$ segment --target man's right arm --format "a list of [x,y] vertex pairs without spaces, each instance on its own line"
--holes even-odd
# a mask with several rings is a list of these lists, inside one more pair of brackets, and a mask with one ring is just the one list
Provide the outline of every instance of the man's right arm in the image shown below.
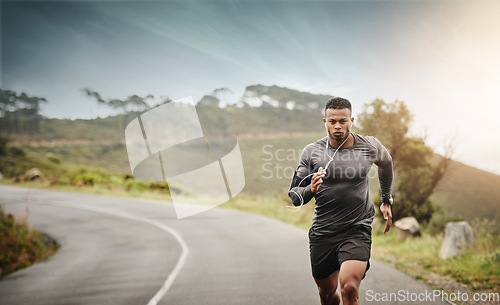
[[288,196],[290,197],[291,201],[294,206],[299,206],[307,203],[315,196],[311,189],[311,182],[312,178],[310,164],[310,159],[309,146],[306,146],[301,155],[299,165],[295,172],[289,187]]

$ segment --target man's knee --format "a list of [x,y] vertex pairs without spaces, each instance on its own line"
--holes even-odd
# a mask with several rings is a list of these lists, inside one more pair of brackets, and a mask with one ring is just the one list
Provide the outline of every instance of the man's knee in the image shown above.
[[343,299],[349,300],[352,301],[357,300],[359,296],[359,286],[357,282],[353,280],[349,281],[347,281],[343,283],[342,282],[341,291]]
[[340,296],[337,292],[338,278],[339,271],[333,273],[325,279],[314,279],[318,287],[318,290],[321,301],[321,304],[332,305],[336,305],[340,304]]
[[340,304],[340,297],[337,293],[336,290],[329,288],[325,289],[325,288],[318,287],[321,300],[323,301],[322,304],[329,304],[336,305]]
[[358,304],[359,295],[359,288],[362,278],[367,266],[367,262],[351,260],[352,261],[346,261],[342,264],[340,274],[340,282],[341,288],[342,298],[346,304]]

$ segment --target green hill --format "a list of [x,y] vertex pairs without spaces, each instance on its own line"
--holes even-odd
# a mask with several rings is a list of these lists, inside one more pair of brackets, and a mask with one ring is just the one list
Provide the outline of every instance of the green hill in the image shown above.
[[[206,134],[230,133],[238,138],[242,154],[246,180],[245,193],[253,195],[258,194],[279,194],[285,196],[292,176],[297,166],[302,148],[324,135],[320,102],[330,97],[278,87],[257,85],[248,87],[239,104],[219,108],[216,103],[199,103],[197,107],[199,118]],[[34,133],[9,133],[11,144],[23,150],[27,155],[19,165],[13,157],[0,157],[0,170],[8,177],[6,170],[21,172],[38,165],[41,170],[52,171],[56,163],[63,167],[74,167],[78,165],[100,167],[110,171],[126,173],[130,172],[124,138],[124,128],[138,113],[127,114],[89,120],[50,119],[42,117],[39,121],[40,129]],[[466,219],[477,217],[486,217],[494,220],[499,218],[500,176],[477,169],[458,162],[453,162],[432,196],[433,200],[452,215],[462,216]],[[378,189],[377,181],[371,181],[371,193],[376,197]],[[30,159],[44,160],[43,164],[29,163]],[[253,107],[248,103],[261,100],[259,107]],[[317,101],[308,106],[307,101]]]
[[[291,178],[298,163],[301,151],[304,146],[323,136],[323,132],[319,131],[315,133],[279,135],[260,135],[253,137],[247,135],[238,137],[243,160],[246,182],[244,192],[251,195],[260,194],[286,194]],[[493,220],[500,218],[499,202],[500,194],[500,176],[496,175],[453,161],[431,198],[452,215],[462,216],[466,219],[471,220],[476,217],[488,218]],[[58,159],[62,165],[72,164],[101,167],[110,171],[130,173],[125,144],[120,142],[96,143],[75,143],[60,143],[48,145],[25,145],[19,146],[29,156],[40,159]],[[372,196],[377,196],[378,186],[376,179],[370,182]],[[25,165],[25,171],[31,166]]]
[[438,203],[443,209],[447,210],[450,214],[462,216],[466,219],[473,217],[488,218],[494,220],[500,219],[500,176],[469,166],[459,162],[453,161],[450,165],[445,175],[438,185],[434,193],[431,198]]

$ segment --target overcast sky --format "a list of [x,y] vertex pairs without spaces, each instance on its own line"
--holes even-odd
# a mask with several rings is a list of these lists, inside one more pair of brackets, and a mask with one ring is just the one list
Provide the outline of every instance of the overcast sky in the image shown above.
[[354,115],[362,110],[362,105],[378,97],[390,103],[396,99],[405,101],[415,116],[412,133],[422,136],[427,129],[429,144],[439,152],[446,137],[455,137],[458,144],[455,159],[500,174],[500,145],[494,140],[500,129],[500,27],[500,1],[276,1],[160,1],[154,2],[112,1],[1,1],[1,87],[47,98],[50,102],[43,106],[42,113],[50,117],[83,118],[105,116],[110,113],[82,93],[81,89],[88,87],[108,98],[123,98],[131,94],[165,96],[176,99],[192,95],[195,100],[217,88],[226,87],[235,92],[226,100],[237,102],[247,85],[259,84],[284,86],[304,91],[346,97],[354,104]]

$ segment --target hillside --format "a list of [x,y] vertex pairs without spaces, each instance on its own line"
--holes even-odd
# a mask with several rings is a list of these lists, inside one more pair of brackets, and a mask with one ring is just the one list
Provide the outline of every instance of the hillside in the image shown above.
[[460,215],[467,219],[474,217],[488,218],[494,220],[500,219],[500,176],[454,161],[450,165],[445,175],[438,185],[431,199],[435,200],[442,207],[454,215]]
[[[321,105],[329,96],[318,95],[274,86],[255,85],[249,86],[238,104],[218,108],[217,97],[205,98],[196,107],[205,134],[229,133],[235,135],[239,141],[245,170],[246,184],[244,192],[251,195],[270,193],[278,193],[286,199],[286,192],[304,146],[323,136]],[[40,118],[38,132],[30,133],[9,133],[11,144],[20,148],[30,157],[42,160],[56,160],[63,167],[74,167],[80,165],[100,167],[110,171],[126,173],[130,172],[124,138],[124,127],[140,113],[127,114],[89,120],[77,120]],[[458,162],[453,162],[431,198],[451,214],[470,219],[476,217],[499,218],[500,176],[476,169]],[[27,163],[15,165],[11,159],[3,158],[7,168],[21,172],[25,171],[34,166]],[[377,195],[378,188],[377,181],[371,181],[371,192],[373,196]],[[45,168],[49,171],[54,162],[49,162]]]
[[[244,192],[250,195],[278,193],[285,197],[291,178],[298,163],[301,151],[304,146],[324,135],[319,129],[316,133],[303,134],[263,135],[251,137],[247,135],[238,137],[244,165],[246,184]],[[500,219],[500,212],[498,198],[500,198],[500,176],[496,175],[453,161],[432,197],[439,205],[453,215],[461,216],[468,220],[478,217],[488,218],[493,220]],[[128,164],[126,148],[124,144],[120,142],[86,143],[74,142],[70,144],[59,143],[48,145],[25,145],[19,146],[29,156],[42,159],[59,159],[62,166],[71,166],[75,164],[83,164],[87,166],[97,166],[111,171],[129,173],[130,169]],[[372,196],[377,196],[378,185],[375,177],[370,183]],[[26,164],[25,171],[30,167]]]

